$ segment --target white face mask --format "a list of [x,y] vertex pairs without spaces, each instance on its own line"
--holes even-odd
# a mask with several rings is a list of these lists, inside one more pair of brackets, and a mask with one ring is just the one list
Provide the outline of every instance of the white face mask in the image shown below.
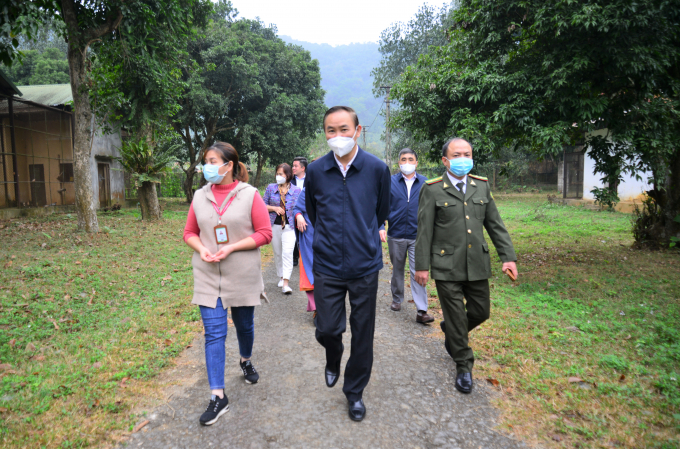
[[278,175],[276,177],[276,181],[278,185],[281,185],[286,183],[286,177]]
[[356,143],[354,140],[357,131],[357,129],[352,137],[344,137],[340,136],[329,139],[327,142],[330,147],[337,157],[342,157],[350,153],[354,147]]
[[416,166],[415,164],[411,164],[407,163],[405,164],[401,164],[400,167],[401,172],[405,175],[409,175],[415,172]]

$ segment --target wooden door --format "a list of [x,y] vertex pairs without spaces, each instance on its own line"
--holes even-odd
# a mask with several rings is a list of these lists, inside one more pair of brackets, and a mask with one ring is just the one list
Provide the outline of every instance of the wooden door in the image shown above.
[[109,163],[99,163],[98,166],[99,194],[99,201],[100,207],[107,207],[111,205],[110,175],[109,170]]
[[44,164],[29,164],[29,172],[31,192],[31,205],[35,207],[44,206],[47,204],[44,170]]

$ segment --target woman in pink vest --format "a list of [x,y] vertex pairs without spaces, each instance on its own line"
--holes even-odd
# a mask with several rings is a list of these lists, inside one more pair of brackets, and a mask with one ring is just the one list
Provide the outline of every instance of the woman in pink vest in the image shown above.
[[187,219],[184,235],[185,243],[194,250],[192,261],[194,277],[194,293],[192,303],[199,305],[205,331],[205,352],[208,377],[212,396],[207,409],[200,418],[200,424],[211,425],[229,410],[228,399],[224,391],[225,344],[228,326],[227,306],[231,308],[231,317],[235,326],[239,345],[240,357],[239,363],[247,384],[257,383],[259,376],[251,361],[254,333],[254,306],[260,305],[260,300],[265,298],[259,247],[272,241],[272,230],[267,209],[257,190],[247,183],[248,175],[245,165],[239,162],[238,153],[229,143],[217,142],[206,151],[203,172],[208,184],[195,193]]

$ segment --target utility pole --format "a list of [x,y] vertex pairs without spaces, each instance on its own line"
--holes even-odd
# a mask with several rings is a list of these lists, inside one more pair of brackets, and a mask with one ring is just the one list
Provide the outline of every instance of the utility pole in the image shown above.
[[391,86],[381,86],[380,89],[386,89],[386,97],[385,101],[386,105],[386,142],[385,159],[388,166],[391,170],[392,166],[391,159],[391,138],[389,124],[390,115],[389,117],[390,107],[390,102],[389,95]]
[[367,125],[362,127],[363,145],[363,149],[366,150],[366,133],[370,125]]

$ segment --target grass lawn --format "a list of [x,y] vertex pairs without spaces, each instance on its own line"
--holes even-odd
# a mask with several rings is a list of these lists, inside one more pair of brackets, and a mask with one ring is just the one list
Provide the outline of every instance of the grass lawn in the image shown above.
[[93,236],[75,232],[76,215],[53,215],[45,218],[0,221],[0,345],[0,447],[78,447],[100,444],[130,431],[142,418],[131,411],[144,398],[157,393],[157,387],[151,379],[183,351],[201,329],[198,308],[190,304],[193,282],[189,248],[183,243],[182,234],[188,207],[175,199],[165,203],[164,221],[153,224],[142,223],[137,212],[129,210],[98,214],[102,233]]
[[[492,253],[492,265],[495,275],[491,280],[492,311],[490,320],[471,333],[471,343],[477,360],[475,370],[476,381],[495,385],[500,395],[495,403],[502,409],[503,427],[523,440],[553,447],[680,447],[680,251],[647,252],[631,249],[631,215],[586,210],[582,208],[549,204],[543,195],[497,196],[496,201],[512,237],[518,257],[519,280],[514,284],[501,272],[497,254]],[[439,308],[435,287],[432,282],[428,289],[432,296],[431,309]]]

